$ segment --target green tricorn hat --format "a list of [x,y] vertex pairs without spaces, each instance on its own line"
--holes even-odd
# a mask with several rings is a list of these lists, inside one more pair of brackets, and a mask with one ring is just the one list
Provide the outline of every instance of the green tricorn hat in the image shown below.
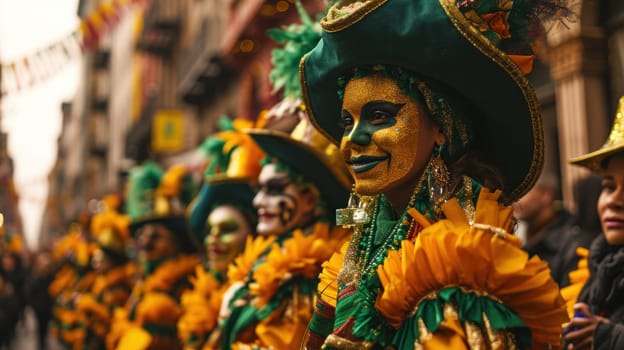
[[573,158],[569,160],[570,163],[586,167],[594,171],[599,172],[606,170],[607,162],[606,162],[611,156],[624,151],[624,97],[621,97],[619,101],[618,107],[609,136],[603,146],[599,149],[593,152]]
[[316,186],[327,203],[333,209],[344,207],[347,203],[352,181],[338,148],[323,135],[313,128],[307,120],[303,119],[290,134],[274,130],[260,129],[251,129],[245,130],[254,140],[269,156],[277,158],[292,168],[305,178]]
[[126,202],[126,211],[131,219],[129,228],[133,235],[143,226],[150,223],[156,223],[164,225],[172,231],[182,251],[188,253],[196,251],[201,247],[191,234],[185,214],[186,207],[191,201],[196,192],[197,187],[189,170],[183,165],[177,165],[170,168],[164,173],[156,163],[148,162],[130,172]]
[[344,134],[338,123],[341,109],[341,99],[338,94],[338,80],[354,71],[356,67],[380,65],[397,66],[422,78],[443,85],[471,105],[467,116],[474,132],[472,147],[503,173],[505,201],[514,201],[530,189],[540,173],[543,165],[543,133],[538,101],[532,88],[525,76],[531,70],[533,58],[529,39],[533,33],[530,18],[540,10],[535,3],[540,3],[546,9],[557,8],[556,1],[504,0],[370,0],[355,2],[345,6],[341,3],[330,8],[327,15],[321,22],[323,30],[320,43],[300,61],[300,76],[304,97],[312,122],[337,145]]
[[214,208],[221,205],[231,205],[241,210],[244,214],[249,215],[251,219],[255,214],[252,203],[255,193],[251,185],[252,179],[244,177],[235,178],[226,176],[216,176],[207,180],[202,186],[197,196],[189,206],[189,223],[192,231],[198,241],[203,242],[206,234],[206,220]]

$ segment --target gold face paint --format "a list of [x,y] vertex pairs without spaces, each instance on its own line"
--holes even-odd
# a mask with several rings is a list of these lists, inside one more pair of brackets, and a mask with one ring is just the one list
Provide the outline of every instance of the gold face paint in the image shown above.
[[207,249],[208,268],[212,271],[223,274],[227,273],[227,268],[243,250],[247,235],[251,232],[251,228],[248,222],[240,211],[232,205],[226,204],[214,208],[207,219],[207,224],[209,231],[204,243]]
[[[375,74],[360,78],[353,78],[347,84],[344,92],[342,118],[345,128],[340,148],[344,158],[355,180],[356,192],[365,195],[375,195],[395,189],[399,186],[416,183],[423,171],[432,152],[436,137],[439,133],[438,128],[428,116],[423,108],[410,97],[402,92],[393,79],[379,74]],[[406,187],[406,191],[412,190]]]

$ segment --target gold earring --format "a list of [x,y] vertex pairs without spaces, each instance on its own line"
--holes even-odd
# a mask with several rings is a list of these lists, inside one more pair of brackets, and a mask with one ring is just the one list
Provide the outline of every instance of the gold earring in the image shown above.
[[446,201],[449,194],[448,188],[451,176],[445,163],[441,156],[443,145],[436,145],[433,152],[433,156],[429,164],[428,180],[429,184],[429,193],[432,204],[433,204],[436,215],[441,214],[441,205]]

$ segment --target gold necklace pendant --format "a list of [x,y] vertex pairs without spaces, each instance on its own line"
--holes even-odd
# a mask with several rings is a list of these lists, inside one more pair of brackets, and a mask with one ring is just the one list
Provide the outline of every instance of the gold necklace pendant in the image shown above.
[[348,204],[346,208],[336,209],[336,225],[348,228],[358,225],[364,225],[370,222],[371,218],[370,209],[370,205],[373,201],[373,197],[365,196],[361,196],[355,192],[351,192]]

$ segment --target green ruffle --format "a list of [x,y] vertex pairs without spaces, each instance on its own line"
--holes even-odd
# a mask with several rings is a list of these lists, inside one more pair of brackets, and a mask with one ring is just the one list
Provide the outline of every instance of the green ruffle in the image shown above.
[[420,337],[417,320],[422,319],[427,329],[432,333],[436,332],[444,318],[444,305],[450,303],[457,307],[458,317],[461,322],[471,322],[483,328],[484,324],[483,314],[487,315],[492,329],[512,331],[516,338],[516,344],[519,349],[529,349],[531,344],[531,331],[516,313],[501,303],[487,297],[479,296],[472,292],[466,292],[457,287],[442,289],[435,298],[422,300],[415,315],[405,320],[392,339],[392,344],[398,349],[404,350],[412,349],[415,342]]
[[245,300],[250,298],[249,290],[248,286],[242,287],[235,293],[230,305],[232,311],[230,315],[221,326],[223,335],[221,345],[223,349],[229,349],[236,340],[239,334],[249,327],[260,322],[268,317],[281,306],[284,301],[292,297],[296,285],[299,289],[299,293],[309,296],[316,292],[317,279],[305,279],[301,276],[297,276],[280,287],[268,303],[263,308],[257,308],[251,303],[247,303],[242,306],[234,306],[236,300]]
[[358,289],[354,296],[354,300],[353,305],[357,308],[354,315],[355,319],[353,330],[353,335],[364,340],[380,344],[384,348],[389,344],[392,335],[394,331],[379,312],[374,307],[377,296],[381,288],[381,284],[376,274],[366,274],[362,279]]

